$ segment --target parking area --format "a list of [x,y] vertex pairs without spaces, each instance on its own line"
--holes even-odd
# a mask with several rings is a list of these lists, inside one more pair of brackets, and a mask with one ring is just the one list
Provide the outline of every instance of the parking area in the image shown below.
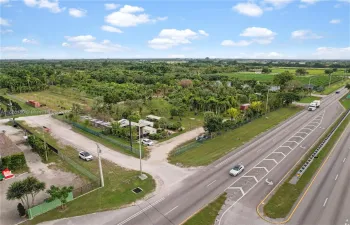
[[[46,164],[42,162],[38,154],[34,153],[31,149],[31,147],[25,144],[23,140],[24,133],[19,129],[9,126],[4,124],[8,121],[0,120],[0,131],[5,130],[7,137],[19,147],[23,152],[25,156],[26,161],[30,171],[20,174],[15,173],[15,177],[7,180],[0,181],[0,224],[12,225],[20,222],[24,220],[24,218],[19,217],[17,210],[17,204],[21,201],[10,201],[6,200],[6,193],[9,186],[13,183],[24,179],[29,176],[33,176],[42,181],[46,183],[46,188],[48,188],[52,185],[61,186],[68,186],[72,185],[75,187],[81,186],[84,182],[80,177],[75,174],[62,170],[59,165],[54,162]],[[45,192],[41,192],[36,196],[34,204],[38,204],[42,202],[42,201],[49,196]]]

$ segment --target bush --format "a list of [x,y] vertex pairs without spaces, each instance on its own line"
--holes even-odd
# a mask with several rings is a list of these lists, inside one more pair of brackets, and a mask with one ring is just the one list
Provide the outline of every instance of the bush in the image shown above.
[[172,130],[176,130],[180,129],[182,125],[180,121],[176,121],[178,122],[170,123],[167,125],[167,129]]
[[153,134],[151,134],[149,135],[149,139],[153,140],[157,140],[161,139],[161,135],[157,133]]
[[23,203],[18,203],[17,208],[18,212],[20,217],[22,217],[26,215],[26,211],[23,205],[21,204]]
[[8,168],[13,171],[25,168],[27,167],[25,158],[23,153],[20,153],[16,154],[4,157],[5,158],[1,158],[2,162],[2,169],[7,168]]

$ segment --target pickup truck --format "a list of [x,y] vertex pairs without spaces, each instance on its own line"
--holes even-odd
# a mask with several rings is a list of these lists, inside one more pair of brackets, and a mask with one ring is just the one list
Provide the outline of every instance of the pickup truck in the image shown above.
[[308,111],[313,111],[320,107],[321,101],[319,100],[313,100],[315,101],[311,102],[308,108]]

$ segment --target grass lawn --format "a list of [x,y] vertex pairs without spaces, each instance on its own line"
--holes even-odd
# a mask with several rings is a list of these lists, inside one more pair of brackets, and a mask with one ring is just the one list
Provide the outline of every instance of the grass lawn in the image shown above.
[[[350,109],[350,91],[348,94],[343,97],[340,101],[343,106],[347,109]],[[346,97],[349,96],[349,98]]]
[[296,107],[289,107],[287,108],[283,108],[270,113],[264,117],[262,117],[234,130],[229,131],[223,134],[205,142],[197,147],[175,156],[171,156],[167,159],[173,164],[180,163],[185,166],[200,166],[207,165],[216,160],[220,158],[230,152],[234,149],[242,145],[261,133],[270,129],[298,112],[303,109]]
[[276,193],[272,196],[264,207],[264,212],[268,217],[273,218],[285,218],[289,213],[301,194],[302,194],[304,190],[320,167],[323,162],[323,160],[327,157],[329,152],[330,152],[350,121],[349,115],[345,120],[340,126],[334,134],[329,141],[319,153],[317,159],[313,160],[311,164],[300,178],[296,184],[290,184],[289,182],[296,174],[300,168],[319,145],[327,134],[323,135],[323,137],[315,147],[309,151],[308,155],[304,159],[295,169],[288,179],[280,186]]
[[[27,222],[26,224],[36,224],[44,221],[57,219],[67,217],[82,215],[95,212],[120,208],[124,205],[132,203],[150,193],[155,189],[155,180],[148,174],[148,179],[142,181],[138,178],[139,172],[132,170],[128,170],[118,166],[106,160],[102,160],[102,164],[105,184],[105,188],[100,188],[93,192],[82,196],[67,204],[68,209],[63,212],[57,210],[53,210],[34,218],[33,220]],[[69,146],[64,146],[57,143],[58,142],[47,133],[45,136],[47,142],[59,149],[61,153],[99,179],[98,159],[87,162],[79,159],[76,150]],[[32,128],[22,122],[21,124],[25,126],[39,136],[43,136],[37,130],[37,128]],[[137,187],[139,187],[144,191],[138,194],[134,194],[131,190]],[[79,171],[71,167],[71,171],[79,174]],[[50,160],[54,160],[53,156]]]
[[57,87],[50,87],[49,89],[39,92],[33,92],[21,93],[14,95],[24,101],[29,100],[34,100],[40,102],[40,104],[46,104],[46,106],[40,108],[44,109],[59,110],[70,109],[73,103],[76,103],[82,105],[85,107],[92,104],[93,100],[86,97],[81,93],[72,89],[65,89]]
[[[16,96],[6,95],[1,95],[3,96],[8,99],[9,99],[13,102],[15,102],[19,104],[21,106],[22,110],[24,110],[27,112],[20,114],[18,114],[14,115],[15,118],[24,116],[35,115],[39,115],[43,113],[43,111],[39,108],[34,108],[24,103],[26,102],[21,99],[17,98]],[[13,117],[10,115],[8,116],[1,116],[0,119],[11,118]],[[1,108],[1,104],[0,102],[0,106]]]
[[226,199],[226,193],[224,193],[215,200],[208,205],[193,216],[182,225],[210,225],[214,224],[218,213],[222,207]]
[[320,97],[312,96],[307,96],[303,98],[298,102],[303,103],[310,103],[315,100],[320,100],[321,98]]

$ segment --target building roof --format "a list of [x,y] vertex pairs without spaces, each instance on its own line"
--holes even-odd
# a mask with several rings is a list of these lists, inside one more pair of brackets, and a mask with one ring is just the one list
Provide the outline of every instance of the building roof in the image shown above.
[[18,153],[20,153],[22,152],[21,149],[18,148],[4,133],[0,133],[0,154],[2,158],[8,156]]
[[161,117],[153,115],[149,115],[145,117],[148,119],[155,120],[160,120],[161,118]]

